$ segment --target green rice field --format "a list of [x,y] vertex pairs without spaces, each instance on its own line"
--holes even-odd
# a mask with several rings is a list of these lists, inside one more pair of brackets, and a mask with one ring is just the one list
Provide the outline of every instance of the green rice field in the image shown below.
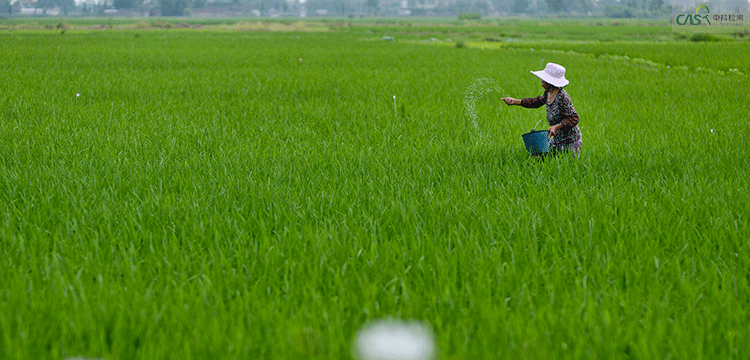
[[[352,359],[352,340],[361,326],[380,318],[414,319],[429,325],[434,331],[440,359],[750,359],[750,150],[749,146],[750,40],[729,34],[697,39],[672,33],[669,24],[586,20],[361,20],[206,23],[187,29],[134,20],[69,20],[0,20],[0,359],[61,359],[79,357],[106,359]],[[545,110],[505,106],[501,97],[536,97],[544,91],[531,70],[542,70],[548,61],[567,67],[568,91],[579,115],[584,144],[579,158],[566,154],[541,161],[528,155],[521,137],[545,117]]]

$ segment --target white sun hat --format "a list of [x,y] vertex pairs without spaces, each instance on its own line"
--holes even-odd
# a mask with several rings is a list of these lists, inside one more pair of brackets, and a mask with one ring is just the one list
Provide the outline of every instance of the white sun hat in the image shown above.
[[554,86],[561,88],[569,84],[569,81],[565,77],[566,69],[562,66],[558,64],[552,63],[547,63],[545,69],[540,71],[531,71],[531,73],[535,75],[541,79]]

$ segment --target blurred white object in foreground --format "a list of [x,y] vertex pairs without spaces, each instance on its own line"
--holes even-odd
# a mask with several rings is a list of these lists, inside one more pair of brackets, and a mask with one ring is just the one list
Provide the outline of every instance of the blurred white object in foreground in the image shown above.
[[359,331],[355,340],[355,357],[360,360],[432,360],[436,354],[436,348],[433,333],[429,327],[415,321],[406,322],[398,320],[389,319],[376,321],[365,326]]

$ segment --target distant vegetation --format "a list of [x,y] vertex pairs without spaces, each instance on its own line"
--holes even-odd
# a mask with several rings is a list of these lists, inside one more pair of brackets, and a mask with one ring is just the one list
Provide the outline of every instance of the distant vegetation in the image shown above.
[[455,17],[464,14],[478,14],[482,17],[520,16],[541,17],[563,17],[664,18],[670,15],[670,2],[663,0],[575,0],[571,1],[555,0],[451,0],[447,1],[429,0],[410,1],[344,0],[243,0],[221,1],[193,0],[118,0],[93,4],[86,2],[76,3],[72,0],[39,0],[34,2],[15,0],[0,0],[0,14],[15,16],[111,16],[133,17],[154,16],[196,16],[227,17],[242,16],[327,17]]

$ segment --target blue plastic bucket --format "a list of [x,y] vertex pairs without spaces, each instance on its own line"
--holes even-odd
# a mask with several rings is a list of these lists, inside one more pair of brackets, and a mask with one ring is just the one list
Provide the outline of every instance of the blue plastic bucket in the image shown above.
[[536,131],[532,130],[531,132],[521,135],[525,144],[526,149],[531,155],[535,155],[550,152],[550,146],[548,136],[549,132],[548,130]]

